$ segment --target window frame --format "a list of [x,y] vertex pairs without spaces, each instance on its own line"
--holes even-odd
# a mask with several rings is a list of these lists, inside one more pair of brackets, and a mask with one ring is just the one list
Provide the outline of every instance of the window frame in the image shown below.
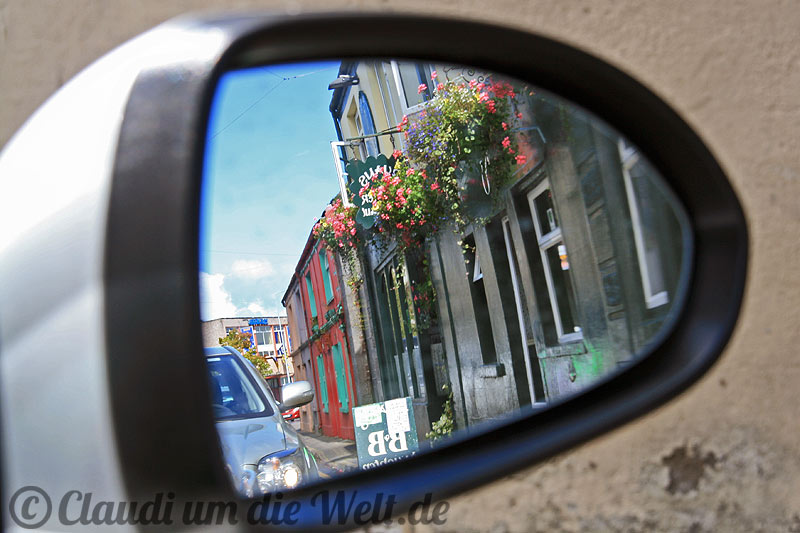
[[631,221],[631,225],[644,298],[646,309],[653,309],[668,304],[670,300],[668,291],[664,290],[654,293],[652,289],[652,278],[646,255],[647,251],[644,241],[644,236],[639,205],[634,188],[631,173],[631,169],[639,162],[640,154],[634,147],[630,146],[622,138],[617,141],[621,163],[621,169]]
[[326,304],[330,304],[333,300],[335,295],[334,293],[329,260],[325,248],[321,248],[318,254],[320,262],[320,267],[323,283],[323,288],[326,300]]
[[[560,223],[556,228],[547,233],[542,232],[534,200],[545,191],[550,190],[552,196],[552,189],[549,183],[549,179],[545,178],[535,187],[527,193],[528,204],[531,214],[537,239],[537,243],[545,277],[556,333],[559,344],[574,342],[583,340],[582,330],[568,333],[564,332],[560,311],[560,306],[556,294],[554,281],[547,255],[547,251],[560,244],[566,247],[563,236],[563,232]],[[574,289],[566,296],[575,299]],[[552,207],[555,211],[555,201]],[[569,301],[564,303],[569,305]]]
[[[426,98],[421,102],[412,106],[408,106],[406,95],[405,88],[399,66],[399,62],[396,60],[391,60],[390,62],[401,109],[404,115],[411,115],[425,108],[430,100],[430,98]],[[424,68],[431,64],[417,61],[407,61],[417,66],[422,65]],[[425,81],[429,91],[432,81],[430,78]]]
[[314,291],[313,285],[313,281],[311,276],[311,272],[307,272],[304,277],[306,284],[306,290],[309,301],[309,305],[311,313],[311,319],[317,318],[318,314]]

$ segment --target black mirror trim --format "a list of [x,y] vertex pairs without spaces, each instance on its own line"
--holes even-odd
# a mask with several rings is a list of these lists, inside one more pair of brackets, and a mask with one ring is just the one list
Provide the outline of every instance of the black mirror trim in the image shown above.
[[[243,52],[258,47],[260,62],[281,62],[338,57],[414,57],[475,65],[531,81],[590,110],[628,137],[664,176],[689,214],[693,226],[695,246],[690,285],[682,313],[651,355],[619,374],[576,397],[516,421],[495,432],[478,434],[401,463],[335,480],[293,493],[298,502],[308,502],[320,489],[358,491],[359,499],[372,501],[379,492],[395,494],[399,511],[420,497],[421,489],[443,498],[530,465],[640,416],[681,393],[713,365],[731,334],[743,299],[747,261],[747,226],[740,204],[719,165],[692,129],[663,101],[627,74],[575,48],[526,32],[473,22],[389,14],[322,14],[293,17],[248,17],[177,21],[178,28],[215,29],[226,36],[214,53],[143,72],[132,88],[120,135],[109,208],[105,272],[109,381],[120,460],[126,487],[133,496],[173,490],[188,498],[196,495],[235,498],[226,479],[208,399],[200,333],[198,274],[198,209],[204,145],[211,98],[220,73],[247,60]],[[318,518],[306,504],[294,529],[320,529]],[[374,28],[393,28],[375,40]]]

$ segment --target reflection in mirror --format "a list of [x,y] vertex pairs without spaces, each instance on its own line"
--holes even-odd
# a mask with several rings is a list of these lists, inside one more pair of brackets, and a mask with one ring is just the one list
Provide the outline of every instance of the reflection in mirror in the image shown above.
[[574,105],[524,82],[462,66],[391,60],[345,61],[266,66],[229,72],[221,78],[213,104],[207,138],[201,217],[201,309],[213,407],[226,462],[237,489],[245,496],[286,489],[351,470],[374,468],[447,443],[454,435],[478,431],[569,397],[645,355],[679,308],[691,246],[686,216],[664,183],[637,148],[610,127]]

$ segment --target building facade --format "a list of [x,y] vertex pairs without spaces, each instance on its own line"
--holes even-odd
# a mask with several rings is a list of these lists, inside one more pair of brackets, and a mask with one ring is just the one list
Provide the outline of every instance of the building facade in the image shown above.
[[[451,389],[457,427],[507,418],[520,409],[534,408],[574,393],[628,363],[655,337],[680,298],[680,272],[686,272],[687,253],[679,243],[689,242],[670,196],[650,167],[624,139],[574,106],[520,86],[516,102],[517,125],[511,132],[526,163],[518,168],[498,205],[482,206],[482,223],[437,232],[418,253],[426,257],[436,295],[435,314],[425,327],[409,295],[422,280],[407,257],[398,257],[390,246],[366,246],[358,266],[363,279],[361,332],[348,332],[363,337],[375,401],[412,396],[420,439],[442,412],[442,405]],[[459,67],[398,61],[358,62],[342,62],[338,78],[348,82],[334,87],[330,109],[337,129],[340,173],[347,163],[407,148],[394,125],[425,111],[435,70],[439,79],[487,80],[486,74]]]
[[296,323],[302,339],[291,354],[292,363],[313,385],[315,392],[315,405],[305,410],[309,420],[303,422],[301,414],[301,426],[306,430],[316,430],[325,435],[354,440],[352,409],[357,404],[358,398],[350,338],[347,332],[346,304],[345,297],[347,290],[342,281],[341,268],[337,256],[333,255],[311,235],[305,246],[283,299],[291,323]]
[[203,347],[210,347],[220,346],[219,339],[224,337],[233,329],[250,337],[253,346],[257,346],[257,353],[262,357],[266,358],[275,374],[287,377],[286,382],[291,381],[294,370],[288,363],[288,355],[292,349],[292,342],[288,318],[284,317],[249,317],[221,318],[202,322]]

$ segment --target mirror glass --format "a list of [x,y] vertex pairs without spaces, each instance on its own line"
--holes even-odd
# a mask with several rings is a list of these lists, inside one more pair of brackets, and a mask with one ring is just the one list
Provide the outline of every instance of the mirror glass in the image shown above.
[[212,402],[223,451],[235,487],[246,496],[287,489],[358,469],[370,469],[420,453],[471,432],[492,430],[499,424],[563,400],[608,377],[647,354],[679,310],[690,262],[690,228],[683,210],[663,180],[640,152],[618,132],[582,109],[527,82],[468,67],[410,60],[367,59],[264,66],[228,72],[220,79],[211,110],[205,159],[201,217],[201,307]]

